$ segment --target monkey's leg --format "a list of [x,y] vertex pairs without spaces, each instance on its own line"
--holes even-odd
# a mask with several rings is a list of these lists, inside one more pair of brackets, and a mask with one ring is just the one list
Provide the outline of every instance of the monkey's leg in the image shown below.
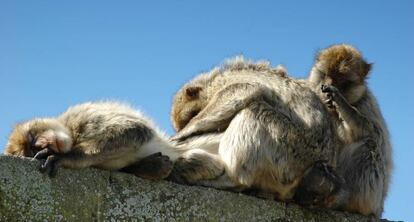
[[344,148],[338,164],[338,172],[343,176],[350,191],[350,197],[348,202],[342,207],[347,211],[361,213],[365,215],[373,214],[377,217],[381,216],[383,199],[384,199],[384,191],[386,188],[386,183],[385,179],[387,175],[383,175],[387,172],[383,164],[384,158],[378,150],[378,146],[375,141],[369,138],[359,141]]
[[201,149],[193,149],[185,153],[175,161],[173,169],[169,178],[169,180],[179,183],[183,184],[187,184],[200,185],[200,181],[207,180],[212,180],[217,178],[225,173],[225,167],[223,163],[218,155],[209,153]]
[[358,140],[366,136],[368,132],[372,132],[372,125],[370,121],[356,109],[351,105],[347,101],[344,97],[335,86],[322,85],[321,90],[328,95],[329,99],[326,103],[333,105],[335,109],[338,113],[341,119],[349,126],[346,128],[351,130],[351,134],[353,139]]
[[324,127],[323,122],[317,122],[311,127],[306,126],[300,119],[295,117],[292,112],[289,116],[283,112],[283,104],[270,105],[266,102],[262,100],[258,100],[251,103],[234,117],[226,131],[220,143],[219,154],[226,165],[226,169],[231,179],[241,186],[258,188],[264,192],[273,194],[280,200],[289,200],[293,198],[294,192],[305,170],[317,160],[328,159],[333,155],[333,150],[323,150],[319,147],[325,147],[327,143],[324,139],[329,131],[328,127]]
[[204,133],[223,130],[227,127],[231,120],[240,110],[244,108],[252,101],[260,98],[266,94],[264,92],[257,84],[241,83],[230,85],[218,92],[217,92],[204,109],[187,124],[177,135],[172,138],[173,140],[182,141],[191,136]]
[[142,178],[154,180],[164,179],[164,178],[168,177],[173,168],[173,163],[168,156],[164,156],[159,152],[148,156],[143,159],[120,170],[122,172],[130,173]]

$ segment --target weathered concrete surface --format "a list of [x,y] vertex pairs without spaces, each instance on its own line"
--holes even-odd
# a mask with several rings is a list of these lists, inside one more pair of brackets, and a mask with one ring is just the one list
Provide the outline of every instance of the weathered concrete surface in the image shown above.
[[240,194],[216,190],[209,188],[183,186],[164,181],[155,182],[144,180],[128,174],[91,169],[79,170],[60,169],[56,178],[51,178],[38,172],[39,162],[13,157],[0,156],[0,221],[158,221],[296,221],[315,221],[319,222],[330,221],[369,221],[369,218],[361,216],[332,211],[311,210],[302,208],[293,204],[288,204],[264,200]]

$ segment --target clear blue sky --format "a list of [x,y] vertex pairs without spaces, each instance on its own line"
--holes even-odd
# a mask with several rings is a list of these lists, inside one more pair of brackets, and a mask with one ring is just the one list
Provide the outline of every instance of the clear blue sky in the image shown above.
[[0,152],[3,148],[13,123],[35,117],[57,115],[71,105],[89,100],[116,99],[128,102],[141,109],[156,121],[161,128],[172,134],[172,129],[169,120],[169,110],[172,96],[181,85],[201,71],[205,71],[220,63],[226,58],[240,54],[253,59],[266,58],[274,64],[284,64],[294,77],[305,77],[312,65],[314,52],[333,43],[348,43],[358,47],[369,61],[375,64],[368,84],[377,97],[391,132],[394,151],[395,169],[390,193],[386,202],[384,217],[388,219],[414,221],[413,169],[414,95],[413,77],[414,53],[414,1],[275,1],[162,1],[64,1],[11,1],[1,0],[0,8]]

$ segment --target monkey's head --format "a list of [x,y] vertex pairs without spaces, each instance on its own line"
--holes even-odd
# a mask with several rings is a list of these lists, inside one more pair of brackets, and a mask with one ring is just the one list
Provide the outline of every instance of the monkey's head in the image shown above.
[[335,86],[351,104],[357,102],[364,94],[366,90],[366,86],[365,81],[372,65],[366,62],[361,56],[360,52],[350,45],[341,44],[337,45],[334,45],[323,50],[318,53],[315,58],[315,63],[308,79],[311,84],[318,87],[322,84]]
[[12,155],[21,156],[32,157],[39,151],[43,149],[48,148],[52,150],[57,153],[62,153],[66,152],[70,150],[72,146],[72,140],[68,131],[65,127],[56,120],[52,119],[35,119],[30,121],[18,124],[14,128],[11,133],[8,139],[4,153],[6,155]]
[[173,100],[170,116],[173,127],[175,130],[177,132],[184,128],[190,121],[194,117],[203,109],[205,108],[208,102],[208,87],[212,80],[215,76],[218,70],[214,69],[208,73],[204,73],[197,76],[193,79],[187,83],[180,89],[178,91],[174,97]]

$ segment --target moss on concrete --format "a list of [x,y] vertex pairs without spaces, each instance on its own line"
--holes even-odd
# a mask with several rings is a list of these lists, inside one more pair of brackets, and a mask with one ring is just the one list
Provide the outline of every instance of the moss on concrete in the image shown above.
[[366,217],[334,211],[305,209],[293,204],[288,204],[259,199],[241,194],[194,186],[184,186],[164,181],[152,181],[144,180],[128,174],[90,169],[78,170],[60,169],[56,178],[50,178],[37,170],[41,163],[23,158],[0,156],[0,221],[158,221],[296,221],[316,221],[320,222],[329,221],[371,221]]

